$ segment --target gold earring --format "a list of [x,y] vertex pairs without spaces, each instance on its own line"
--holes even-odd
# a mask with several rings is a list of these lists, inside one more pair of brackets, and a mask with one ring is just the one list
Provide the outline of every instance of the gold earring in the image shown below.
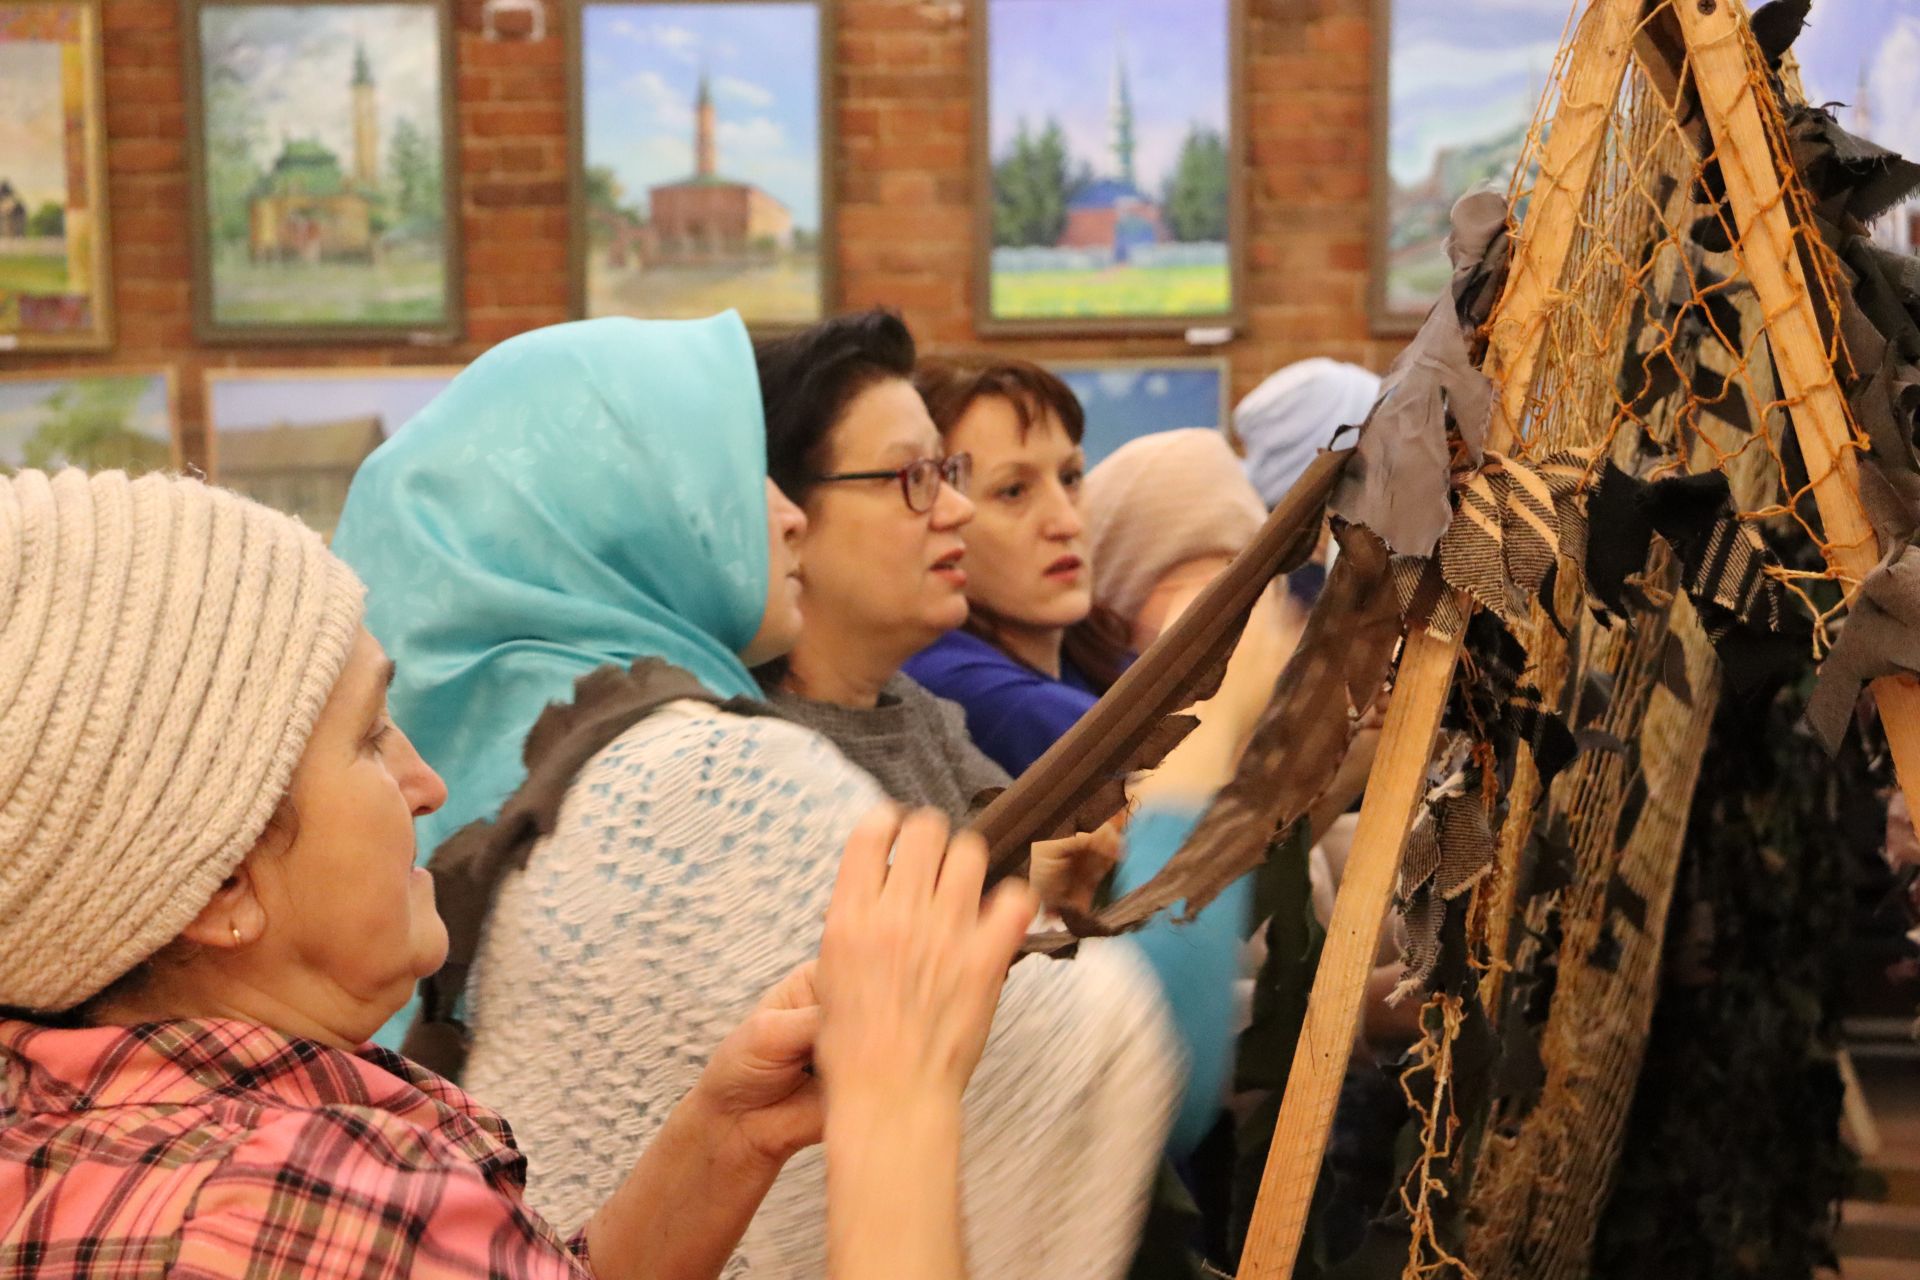
[[241,935],[237,925],[230,922],[230,931],[232,936],[233,944],[237,948],[242,945]]

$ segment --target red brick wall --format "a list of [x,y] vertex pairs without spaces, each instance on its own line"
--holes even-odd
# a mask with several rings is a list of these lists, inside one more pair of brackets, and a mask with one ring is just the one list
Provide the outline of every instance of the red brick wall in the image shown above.
[[[567,319],[567,144],[566,55],[558,0],[549,0],[549,35],[543,42],[487,41],[480,34],[480,0],[458,0],[456,11],[467,335],[454,349],[383,345],[204,347],[191,333],[181,34],[178,0],[108,0],[104,6],[109,175],[117,342],[112,351],[81,356],[0,356],[0,369],[170,362],[177,367],[189,458],[202,458],[203,371],[240,366],[430,364],[465,359],[518,331]],[[1381,367],[1399,343],[1370,337],[1365,310],[1369,169],[1370,0],[1247,0],[1248,154],[1251,166],[1246,329],[1229,347],[1237,396],[1280,363],[1324,353]],[[952,0],[833,0],[837,5],[839,264],[843,306],[897,306],[926,343],[972,344],[969,34],[965,6]],[[1178,339],[1052,338],[995,343],[1031,355],[1077,358],[1198,355]]]

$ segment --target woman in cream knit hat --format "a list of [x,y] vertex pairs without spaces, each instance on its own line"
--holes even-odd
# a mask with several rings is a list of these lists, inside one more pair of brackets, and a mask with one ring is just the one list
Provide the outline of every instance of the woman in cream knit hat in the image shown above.
[[427,874],[414,868],[413,821],[441,807],[446,790],[385,711],[393,667],[361,623],[361,583],[299,522],[190,479],[28,471],[0,480],[0,1254],[0,1274],[28,1276],[439,1276],[716,1275],[786,1157],[819,1138],[825,1089],[841,1130],[869,1112],[912,1127],[916,1144],[834,1149],[832,1275],[960,1275],[958,1104],[1032,901],[1022,890],[977,908],[985,858],[976,839],[947,844],[942,820],[871,818],[851,837],[818,962],[792,972],[723,1043],[621,1186],[570,1240],[523,1203],[524,1161],[502,1119],[449,1083],[364,1041],[441,962],[447,943]]

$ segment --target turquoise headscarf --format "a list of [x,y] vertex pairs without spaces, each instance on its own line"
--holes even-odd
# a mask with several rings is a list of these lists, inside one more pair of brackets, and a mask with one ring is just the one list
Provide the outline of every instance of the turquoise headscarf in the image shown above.
[[574,680],[602,665],[655,655],[684,668],[720,697],[759,695],[738,655],[759,629],[768,585],[764,420],[751,344],[736,313],[697,321],[594,320],[551,327],[513,338],[484,354],[362,466],[354,480],[332,545],[368,586],[367,625],[398,665],[390,703],[395,719],[450,788],[448,804],[418,825],[421,858],[474,818],[490,818],[525,777],[521,751],[527,731],[547,704],[570,699]]

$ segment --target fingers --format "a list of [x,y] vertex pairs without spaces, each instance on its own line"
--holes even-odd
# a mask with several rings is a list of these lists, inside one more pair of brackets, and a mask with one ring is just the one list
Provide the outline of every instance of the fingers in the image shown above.
[[761,1008],[742,1025],[747,1037],[745,1047],[752,1056],[768,1067],[796,1067],[811,1061],[822,1023],[822,1010],[816,1005],[802,1008]]
[[814,984],[817,960],[810,960],[798,966],[764,994],[756,1007],[761,1010],[808,1008],[818,1005],[818,997]]
[[984,839],[969,830],[956,837],[948,848],[936,890],[935,906],[942,925],[959,937],[980,910],[980,898],[987,868],[987,851]]
[[882,898],[899,910],[910,911],[933,895],[947,847],[948,823],[944,815],[935,810],[923,809],[913,813],[900,825]]
[[888,856],[901,829],[901,813],[894,805],[881,805],[864,815],[848,838],[829,907],[829,918],[863,908],[878,899],[887,877]]

